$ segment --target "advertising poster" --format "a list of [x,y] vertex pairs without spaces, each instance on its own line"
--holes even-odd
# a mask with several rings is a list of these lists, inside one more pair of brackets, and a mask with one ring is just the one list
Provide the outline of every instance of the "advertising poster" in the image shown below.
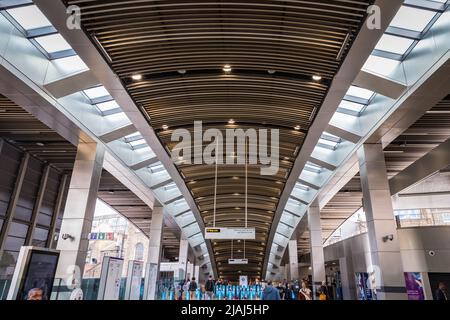
[[369,282],[369,274],[366,272],[357,272],[356,274],[355,272],[356,282],[356,287],[358,300],[373,300],[373,297],[371,288]]
[[[35,250],[31,250],[23,282],[17,298],[19,300],[30,300],[35,299],[50,300],[50,297],[53,285],[59,254],[57,253]],[[36,297],[32,295],[40,295]],[[40,290],[39,292],[35,290]]]
[[130,261],[128,268],[128,274],[126,286],[126,290],[125,299],[130,300],[139,300],[140,298],[143,267],[143,263],[138,261]]
[[244,286],[244,287],[248,286],[248,276],[244,275],[241,275],[239,278],[239,284],[240,286]]
[[121,278],[123,263],[123,259],[116,258],[110,257],[104,257],[102,268],[98,298],[100,300],[118,300],[120,291]]
[[423,285],[423,281],[422,276],[420,272],[404,272],[406,291],[407,289],[408,300],[414,300],[416,301],[421,300],[425,300],[425,297]]

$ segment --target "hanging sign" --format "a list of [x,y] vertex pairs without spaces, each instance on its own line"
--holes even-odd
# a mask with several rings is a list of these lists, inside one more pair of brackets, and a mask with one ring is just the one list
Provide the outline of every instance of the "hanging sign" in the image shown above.
[[228,259],[228,264],[233,265],[239,265],[248,264],[248,259]]
[[205,228],[205,239],[214,239],[219,240],[232,239],[255,240],[255,228],[232,228],[214,227]]

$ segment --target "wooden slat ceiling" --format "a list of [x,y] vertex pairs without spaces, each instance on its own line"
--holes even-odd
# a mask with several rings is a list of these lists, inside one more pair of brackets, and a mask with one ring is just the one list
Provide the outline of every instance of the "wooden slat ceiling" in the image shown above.
[[[70,176],[73,169],[77,148],[51,129],[38,120],[31,114],[26,111],[4,96],[0,95],[0,137],[6,139],[14,145],[38,158]],[[112,175],[103,170],[99,191],[99,198],[108,204],[133,223],[143,232],[148,234],[151,220],[151,211],[147,205],[116,179]],[[176,230],[165,227],[163,235],[163,245],[166,258],[173,260],[178,257],[179,239],[179,235]]]
[[[257,227],[257,240],[246,242],[246,252],[250,262],[249,266],[232,267],[225,262],[230,256],[230,242],[214,242],[213,248],[220,275],[235,278],[238,270],[250,276],[260,275],[267,238],[281,192],[313,119],[341,62],[336,59],[343,45],[345,54],[358,31],[370,1],[355,0],[281,1],[151,1],[133,0],[123,1],[65,0],[66,5],[77,5],[81,7],[83,28],[91,37],[95,37],[112,60],[111,65],[126,86],[131,96],[156,130],[163,144],[171,149],[170,137],[173,129],[180,128],[191,130],[195,121],[203,121],[204,127],[212,127],[222,130],[229,128],[276,128],[280,130],[281,170],[276,176],[261,176],[257,166],[249,166],[249,227]],[[244,170],[243,166],[219,166],[217,226],[243,226],[243,193]],[[180,164],[179,169],[186,181],[201,212],[206,225],[211,225],[214,182],[214,171],[212,166]],[[223,74],[222,67],[229,63],[233,70],[230,74]],[[130,78],[134,73],[144,76],[141,81],[133,82]],[[311,80],[312,75],[320,75],[324,78],[318,84]],[[235,126],[226,126],[228,119],[236,120]],[[351,35],[349,44],[343,44],[349,31]],[[243,242],[234,248],[243,251]],[[162,130],[163,125],[167,125],[169,130]],[[300,126],[301,130],[295,131],[294,126]]]
[[39,121],[32,115],[17,105],[7,98],[0,94],[0,136],[6,139],[15,145],[56,168],[64,172],[68,172],[72,171],[76,153],[76,147],[69,143],[63,138],[55,132]]

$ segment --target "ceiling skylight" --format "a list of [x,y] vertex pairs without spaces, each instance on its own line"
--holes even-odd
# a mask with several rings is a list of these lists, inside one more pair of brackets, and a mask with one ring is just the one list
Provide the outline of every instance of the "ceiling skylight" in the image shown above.
[[84,91],[84,92],[88,98],[92,100],[95,99],[111,95],[109,93],[104,86],[99,86],[97,87],[92,88],[85,90]]
[[115,100],[111,100],[103,103],[99,103],[95,105],[99,108],[99,110],[103,112],[115,109],[120,109],[120,107]]
[[49,35],[35,38],[37,42],[46,52],[50,54],[67,50],[71,50],[72,48],[71,47],[63,37],[59,34],[51,34],[53,35]]
[[313,163],[309,162],[307,162],[304,168],[305,170],[316,173],[320,173],[322,170],[323,169],[319,166]]
[[343,100],[339,106],[338,108],[341,109],[349,110],[354,112],[359,113],[362,111],[365,106],[364,104],[360,104],[358,103],[352,102],[345,100]]
[[414,40],[402,37],[390,35],[388,34],[384,34],[378,43],[375,48],[377,50],[388,52],[401,55],[405,54],[412,45],[414,42]]
[[348,91],[346,95],[366,100],[370,100],[373,96],[375,94],[373,91],[359,87],[355,86],[351,86]]
[[52,26],[49,20],[45,16],[38,8],[36,5],[31,5],[27,6],[19,7],[6,10],[9,15],[25,30],[28,31],[34,29]]
[[145,139],[141,138],[143,139],[133,140],[135,141],[130,141],[129,144],[134,148],[135,148],[146,145],[146,143]]
[[436,12],[411,7],[407,6],[402,6],[393,20],[389,26],[420,32],[424,31],[424,30],[432,20],[436,14]]
[[125,136],[125,140],[134,140],[139,137],[141,137],[141,135],[139,131],[136,131],[136,132],[129,135]]
[[156,165],[155,165],[149,168],[152,173],[156,173],[163,172],[165,170],[163,165],[162,164],[158,164]]

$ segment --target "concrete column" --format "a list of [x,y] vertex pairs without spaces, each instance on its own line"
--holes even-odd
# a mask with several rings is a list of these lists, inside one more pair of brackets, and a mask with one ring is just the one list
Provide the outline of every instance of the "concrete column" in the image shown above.
[[60,256],[56,274],[56,278],[62,278],[66,284],[72,281],[72,277],[77,277],[80,281],[83,274],[86,256],[88,248],[88,234],[90,233],[94,216],[98,190],[103,166],[104,152],[104,147],[92,142],[88,143],[80,141],[78,148],[68,192],[57,248],[60,252]]
[[349,264],[349,260],[347,256],[339,259],[339,263],[341,279],[342,290],[343,300],[355,300],[356,298],[355,287],[355,276],[350,262]]
[[[150,229],[149,240],[148,256],[147,261],[147,270],[144,288],[144,293],[146,293],[146,300],[156,300],[157,286],[159,279],[159,273],[161,256],[162,246],[163,222],[164,221],[163,216],[163,207],[154,207],[152,213],[152,217]],[[152,275],[149,271],[157,273]]]
[[188,262],[187,266],[187,270],[186,279],[191,279],[193,277],[194,273],[194,264],[190,262]]
[[374,276],[377,299],[384,300],[407,299],[404,279],[402,263],[397,233],[397,228],[392,205],[389,185],[383,150],[381,144],[365,144],[358,150],[358,154],[362,189],[363,193],[363,205],[366,216],[371,260],[372,265],[368,272]]
[[299,274],[298,272],[299,268],[298,261],[298,257],[297,240],[290,240],[288,245],[289,253],[289,280],[299,280]]
[[195,264],[194,267],[194,276],[197,282],[199,281],[200,270],[200,266],[197,264]]
[[321,285],[322,281],[326,281],[325,267],[323,247],[322,237],[322,233],[320,217],[320,210],[318,202],[314,200],[314,202],[308,210],[308,219],[310,238],[311,263],[312,271],[312,277],[313,285],[312,283],[314,298],[316,294],[316,289]]
[[189,247],[189,243],[187,239],[181,239],[180,242],[179,253],[179,257],[178,261],[180,266],[179,265],[179,270],[180,274],[178,276],[179,279],[186,279],[187,271],[188,255]]
[[284,278],[288,280],[292,279],[291,278],[290,265],[288,264],[286,264],[284,270]]

